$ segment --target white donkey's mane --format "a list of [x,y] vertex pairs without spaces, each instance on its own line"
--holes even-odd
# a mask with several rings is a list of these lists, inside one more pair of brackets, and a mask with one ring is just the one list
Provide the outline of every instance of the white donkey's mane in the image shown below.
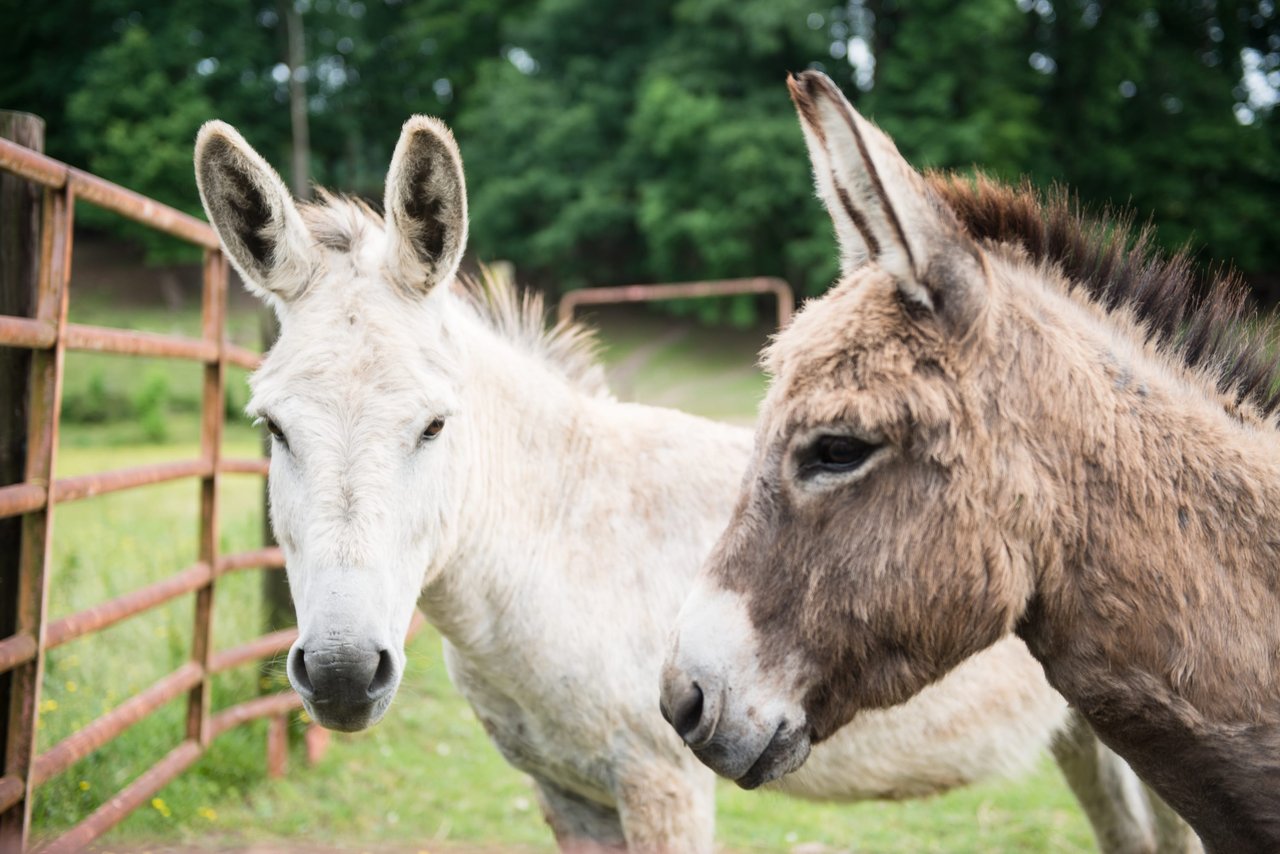
[[[594,330],[580,323],[565,320],[549,328],[545,322],[545,302],[542,293],[529,290],[521,291],[509,278],[498,275],[490,268],[481,265],[478,275],[459,274],[453,291],[491,330],[523,352],[537,359],[560,375],[581,393],[594,396],[609,395],[603,368],[598,358],[599,343]],[[305,224],[318,244],[331,251],[359,256],[366,241],[381,237],[385,228],[383,218],[371,205],[359,198],[335,194],[318,189],[319,201],[301,204],[298,209]]]

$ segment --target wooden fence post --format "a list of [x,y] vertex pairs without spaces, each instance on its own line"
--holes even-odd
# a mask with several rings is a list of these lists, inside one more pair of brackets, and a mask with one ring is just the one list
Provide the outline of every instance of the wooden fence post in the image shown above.
[[[43,189],[8,172],[0,172],[0,314],[33,318],[36,314]],[[23,482],[26,470],[29,386],[32,351],[18,347],[0,347],[0,486]],[[16,632],[23,521],[22,516],[0,520],[0,637],[9,637]],[[0,110],[0,137],[43,153],[45,130],[44,119],[27,113]],[[13,677],[12,671],[0,676],[0,757],[9,754],[9,714]],[[25,829],[6,823],[6,838],[11,840]],[[23,805],[18,806],[14,819],[20,821]]]

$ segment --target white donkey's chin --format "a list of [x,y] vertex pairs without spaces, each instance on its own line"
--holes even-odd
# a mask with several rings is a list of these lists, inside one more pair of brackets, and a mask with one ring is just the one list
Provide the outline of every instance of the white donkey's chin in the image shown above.
[[762,662],[745,603],[735,594],[699,583],[682,610],[662,677],[661,712],[702,763],[745,788],[754,788],[798,768],[808,756],[811,738],[806,716],[799,703],[789,698],[799,696],[795,683],[796,669],[783,662]]

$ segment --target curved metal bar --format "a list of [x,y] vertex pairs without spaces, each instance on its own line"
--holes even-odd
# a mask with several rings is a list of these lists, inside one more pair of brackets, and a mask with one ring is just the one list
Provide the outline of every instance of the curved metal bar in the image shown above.
[[32,785],[38,786],[69,767],[139,722],[167,703],[179,697],[199,682],[203,676],[203,669],[195,662],[189,662],[184,665],[83,728],[65,738],[34,760],[31,773]]
[[39,483],[21,483],[0,488],[0,519],[24,514],[45,508],[47,500],[47,489]]
[[211,580],[213,575],[208,565],[202,562],[165,579],[97,605],[48,623],[45,635],[45,649],[52,649],[83,636],[105,629],[130,617],[200,588]]
[[69,350],[102,352],[125,355],[173,358],[210,363],[218,360],[218,348],[215,343],[196,339],[123,329],[77,324],[68,324],[64,333],[66,346]]
[[92,814],[58,838],[40,849],[41,854],[69,854],[81,851],[93,840],[117,824],[133,811],[144,804],[165,785],[191,766],[204,752],[199,743],[193,740],[184,740],[167,755],[101,806]]
[[628,285],[622,286],[586,288],[567,292],[558,303],[557,315],[560,322],[569,322],[578,306],[589,305],[649,302],[658,300],[718,297],[742,294],[773,294],[777,302],[777,324],[780,329],[788,324],[794,310],[794,291],[785,280],[774,277],[756,277],[740,279],[661,284]]
[[267,547],[265,548],[223,556],[219,558],[217,570],[219,575],[229,572],[251,568],[279,569],[284,567],[284,557],[282,551],[279,547]]
[[56,324],[42,320],[4,315],[0,315],[0,346],[17,347],[32,349],[46,349],[52,347],[58,338]]
[[56,503],[64,503],[137,487],[156,484],[187,477],[205,477],[213,471],[213,461],[206,459],[148,465],[93,474],[57,479],[54,483],[53,498]]
[[52,189],[71,188],[79,198],[148,226],[209,249],[218,249],[220,244],[211,226],[197,218],[91,174],[82,171],[8,140],[0,140],[0,168]]

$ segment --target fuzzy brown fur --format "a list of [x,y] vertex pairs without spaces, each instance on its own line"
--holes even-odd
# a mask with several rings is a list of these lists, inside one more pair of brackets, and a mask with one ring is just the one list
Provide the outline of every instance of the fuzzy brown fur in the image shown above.
[[1132,311],[1153,340],[1162,348],[1181,355],[1186,364],[1212,372],[1221,391],[1249,403],[1268,416],[1280,408],[1280,360],[1276,359],[1275,318],[1258,323],[1245,284],[1233,270],[1201,271],[1193,264],[1186,248],[1171,255],[1156,250],[1154,229],[1150,226],[1134,230],[1130,213],[1089,218],[1065,188],[1057,187],[1043,195],[1027,182],[1014,189],[982,175],[972,179],[945,173],[928,174],[931,189],[955,212],[970,235],[978,241],[1011,244],[1025,250],[1032,259],[1056,266],[1068,281],[1084,290],[1090,300],[1106,308]]
[[[1022,635],[1057,689],[1082,710],[1100,736],[1191,822],[1210,850],[1280,851],[1280,448],[1274,361],[1243,324],[1241,286],[1230,277],[1199,291],[1185,255],[1166,259],[1150,250],[1150,233],[1083,221],[1062,193],[1041,204],[1029,190],[911,172],[886,137],[855,113],[826,77],[811,71],[792,84],[823,194],[847,258],[843,281],[800,313],[766,356],[773,381],[761,413],[756,455],[735,517],[708,564],[707,576],[746,599],[762,660],[794,669],[812,737],[823,739],[861,709],[898,704],[1012,629]],[[822,436],[849,436],[874,448],[863,465],[840,474],[806,468]]]

